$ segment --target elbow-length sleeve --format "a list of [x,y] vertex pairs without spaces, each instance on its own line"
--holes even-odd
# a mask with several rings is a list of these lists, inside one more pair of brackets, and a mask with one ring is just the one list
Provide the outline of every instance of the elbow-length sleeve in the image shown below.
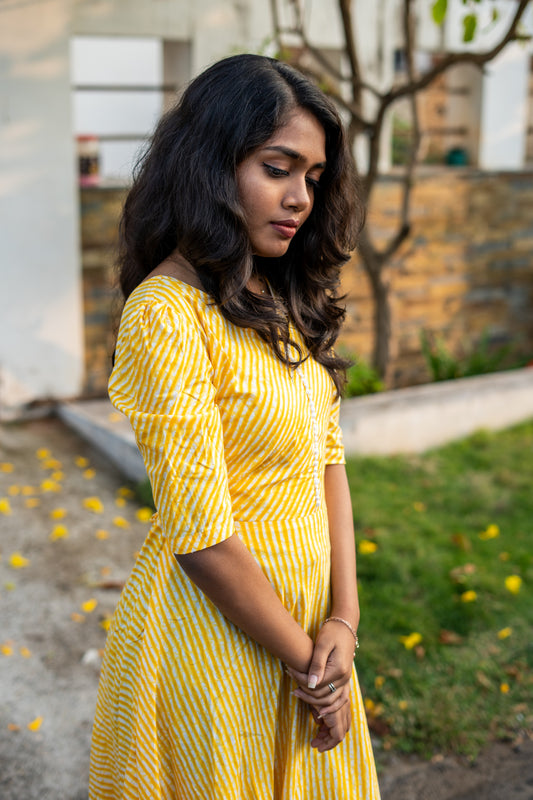
[[326,444],[325,464],[345,464],[344,448],[343,444],[342,433],[339,423],[340,405],[340,397],[337,397],[332,403],[329,417]]
[[192,313],[187,314],[160,300],[135,302],[125,308],[118,337],[115,366],[109,382],[109,392],[112,403],[129,418],[151,482],[155,502],[164,535],[169,538],[174,553],[182,554],[209,547],[230,537],[234,531],[224,452],[222,430],[212,377],[212,367],[200,326]]

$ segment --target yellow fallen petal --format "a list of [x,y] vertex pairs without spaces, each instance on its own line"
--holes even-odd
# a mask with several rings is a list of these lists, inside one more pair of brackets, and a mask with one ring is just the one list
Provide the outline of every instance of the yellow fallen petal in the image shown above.
[[30,497],[25,499],[25,506],[28,508],[34,508],[40,505],[41,501],[39,498],[34,497]]
[[405,711],[408,707],[408,702],[405,700],[401,700],[400,702],[399,700],[398,706],[400,710]]
[[64,474],[62,471],[58,470],[56,471],[55,471],[51,474],[51,478],[55,481],[60,481],[64,479]]
[[0,498],[0,514],[8,515],[11,514],[11,506],[8,498]]
[[401,636],[400,640],[404,645],[405,648],[409,650],[412,649],[421,642],[423,637],[420,633],[416,632],[412,632],[412,633],[406,636]]
[[520,576],[516,575],[511,575],[505,578],[505,586],[508,591],[515,595],[519,593],[521,588],[522,580]]
[[68,530],[66,526],[59,524],[60,525],[55,525],[51,532],[49,536],[50,540],[55,541],[55,540],[68,537]]
[[364,702],[364,706],[367,712],[371,712],[375,709],[375,704],[373,700],[369,698],[365,698]]
[[28,496],[32,495],[37,494],[38,490],[34,487],[26,485],[21,488],[21,494],[24,496]]
[[120,421],[123,417],[123,415],[117,412],[110,412],[108,416],[108,420],[112,423],[116,423]]
[[495,538],[500,535],[500,531],[499,526],[494,524],[490,524],[485,530],[479,533],[479,538],[483,540],[487,540]]
[[101,500],[97,497],[88,497],[83,500],[83,507],[95,513],[102,513],[104,510],[104,506]]
[[6,582],[4,585],[4,589],[7,591],[12,591],[16,588],[16,584],[12,582]]
[[124,518],[120,516],[117,516],[113,518],[113,524],[117,527],[125,529],[130,527],[130,523]]
[[358,552],[363,555],[376,553],[378,546],[375,542],[369,540],[363,539],[358,544]]
[[0,472],[6,473],[10,473],[14,471],[14,466],[12,463],[6,462],[1,462],[0,465]]
[[19,651],[21,656],[25,658],[30,658],[32,654],[30,650],[26,647],[25,646],[21,646]]
[[61,487],[59,483],[51,479],[47,479],[41,482],[41,488],[43,492],[57,492],[61,491]]
[[460,597],[461,601],[464,603],[474,602],[477,598],[477,594],[476,592],[472,590],[468,590],[468,591],[463,592]]
[[499,554],[499,560],[503,561],[504,562],[509,560],[510,556],[510,554],[509,553],[504,551]]
[[83,477],[88,480],[94,478],[96,474],[96,471],[92,468],[88,468],[90,469],[86,469],[83,473]]
[[381,688],[384,684],[386,680],[384,676],[379,675],[374,678],[375,688],[377,689]]
[[499,639],[503,640],[511,636],[512,632],[512,628],[510,627],[506,627],[498,631],[497,635]]
[[509,683],[503,682],[500,685],[500,692],[504,694],[508,693],[510,689]]
[[50,457],[50,451],[45,448],[41,448],[36,451],[36,457],[39,459],[46,459]]
[[111,618],[106,617],[100,621],[100,626],[107,632],[111,624]]
[[13,485],[8,488],[8,494],[11,496],[16,496],[20,494],[20,487],[17,485]]
[[43,720],[42,716],[37,716],[34,720],[29,723],[28,722],[27,728],[31,731],[38,731],[40,728],[42,724]]
[[128,487],[122,486],[124,487],[120,487],[117,491],[117,495],[128,498],[132,498],[134,496],[134,492]]
[[413,509],[418,512],[420,513],[426,510],[426,505],[422,502],[418,501],[413,503]]
[[87,613],[91,613],[96,607],[98,603],[97,599],[92,598],[82,603],[81,607],[83,611]]
[[72,612],[70,616],[73,621],[77,623],[81,623],[85,621],[85,617],[83,615],[76,612]]
[[64,508],[59,507],[50,511],[49,515],[51,519],[55,520],[59,520],[64,518],[67,514],[67,510]]
[[18,731],[20,730],[20,726],[14,723],[9,723],[7,727],[8,730],[11,731]]
[[75,459],[75,463],[78,467],[83,468],[87,467],[89,463],[88,459],[82,456],[77,456]]
[[109,538],[109,532],[103,529],[98,529],[95,533],[96,538],[100,540],[104,540],[108,538]]
[[100,573],[102,577],[106,577],[110,575],[112,571],[110,566],[104,566],[100,568]]
[[2,644],[0,647],[0,652],[5,656],[11,656],[13,653],[13,648],[11,645],[7,644]]
[[62,464],[59,460],[51,458],[50,458],[43,461],[42,466],[43,469],[61,469],[62,465]]
[[29,560],[21,555],[20,553],[14,552],[9,559],[9,564],[12,568],[16,569],[23,568],[29,565]]
[[136,517],[139,521],[143,522],[147,522],[153,517],[153,512],[151,508],[147,507],[142,507],[136,511]]
[[115,505],[120,508],[122,508],[126,506],[127,502],[125,498],[121,496],[120,496],[116,498],[115,499]]

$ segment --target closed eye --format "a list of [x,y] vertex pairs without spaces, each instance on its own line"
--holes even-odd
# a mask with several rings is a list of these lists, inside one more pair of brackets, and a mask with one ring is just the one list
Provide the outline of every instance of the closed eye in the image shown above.
[[313,179],[307,176],[306,180],[307,184],[314,190],[318,190],[320,188],[320,184],[319,180]]
[[289,175],[289,172],[269,164],[263,162],[263,166],[268,174],[273,177],[285,177]]

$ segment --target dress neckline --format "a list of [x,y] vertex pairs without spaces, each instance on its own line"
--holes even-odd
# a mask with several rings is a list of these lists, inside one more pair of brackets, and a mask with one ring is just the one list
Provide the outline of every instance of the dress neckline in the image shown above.
[[147,283],[154,280],[162,278],[168,280],[207,297],[209,296],[208,292],[182,280],[173,276],[162,274],[155,274],[145,279],[142,283]]

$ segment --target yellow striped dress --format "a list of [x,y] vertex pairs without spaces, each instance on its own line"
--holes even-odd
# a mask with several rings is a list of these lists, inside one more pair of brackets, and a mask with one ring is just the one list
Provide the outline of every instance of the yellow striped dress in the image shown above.
[[142,283],[128,299],[122,317],[109,393],[114,405],[129,417],[152,484],[157,514],[118,604],[108,636],[100,683],[92,742],[90,800],[140,798],[147,800],[378,800],[379,793],[369,735],[355,671],[352,683],[353,724],[344,741],[330,752],[318,753],[309,744],[317,730],[307,707],[290,693],[295,687],[280,662],[226,619],[181,569],[174,555],[209,547],[235,534],[241,537],[266,574],[286,608],[313,639],[328,611],[330,556],[323,483],[324,465],[344,462],[333,383],[325,369],[310,357],[296,371],[288,369],[254,331],[227,322],[205,292],[168,276],[155,276]]

